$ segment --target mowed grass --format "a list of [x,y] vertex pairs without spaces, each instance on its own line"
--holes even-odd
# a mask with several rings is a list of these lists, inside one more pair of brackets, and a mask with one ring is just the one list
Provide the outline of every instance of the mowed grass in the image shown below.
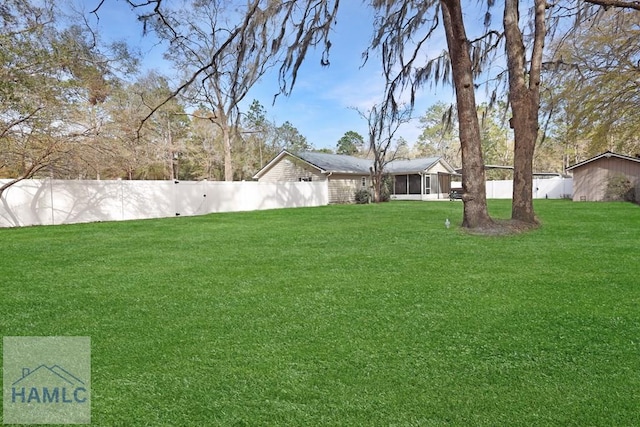
[[[90,336],[92,341],[92,424],[100,426],[310,425],[369,426],[640,426],[640,207],[629,204],[540,200],[535,205],[543,227],[530,233],[505,237],[472,236],[459,230],[463,205],[459,202],[395,202],[379,205],[354,205],[210,215],[199,217],[0,230],[0,332],[5,336]],[[510,201],[490,201],[490,212],[497,218],[509,217]],[[443,225],[447,216],[454,223],[449,230]]]

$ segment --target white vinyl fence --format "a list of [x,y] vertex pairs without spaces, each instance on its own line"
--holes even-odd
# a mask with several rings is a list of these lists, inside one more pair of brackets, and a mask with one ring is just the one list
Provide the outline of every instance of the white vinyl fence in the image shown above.
[[[257,182],[159,181],[118,181],[58,180],[40,180],[24,180],[6,189],[0,201],[0,227],[10,227],[36,225],[51,225],[89,222],[199,215],[218,212],[247,211],[278,208],[319,206],[328,204],[328,190],[326,182],[290,182],[268,183]],[[0,180],[1,186],[9,180]]]
[[[552,199],[571,198],[573,190],[572,178],[553,177],[555,178],[534,178],[533,185],[533,199],[542,199],[547,198]],[[486,190],[487,198],[492,199],[511,199],[513,194],[513,180],[499,180],[495,181],[486,181]]]

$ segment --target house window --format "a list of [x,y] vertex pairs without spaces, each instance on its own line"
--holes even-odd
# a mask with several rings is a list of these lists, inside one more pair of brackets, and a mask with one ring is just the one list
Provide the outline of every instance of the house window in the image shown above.
[[312,177],[301,177],[297,180],[300,182],[312,182]]
[[413,175],[408,175],[408,194],[417,195],[421,194],[421,176],[417,174],[411,174]]
[[364,188],[366,188],[366,177],[362,177],[361,180],[361,186]]
[[394,194],[398,195],[402,195],[407,194],[408,188],[408,179],[407,175],[396,175],[395,177],[394,190]]

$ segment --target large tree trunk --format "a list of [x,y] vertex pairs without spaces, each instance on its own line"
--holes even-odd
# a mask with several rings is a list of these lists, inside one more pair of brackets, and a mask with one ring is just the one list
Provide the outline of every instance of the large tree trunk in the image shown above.
[[232,163],[231,140],[231,133],[229,129],[225,126],[223,130],[224,159],[224,171],[225,181],[233,181],[233,168]]
[[383,171],[379,163],[377,157],[374,161],[374,166],[370,167],[370,176],[372,181],[373,191],[373,201],[376,203],[380,203],[382,200],[382,177]]
[[223,113],[223,104],[219,103],[217,107],[217,112],[213,119],[213,123],[217,125],[221,132],[223,147],[224,178],[225,181],[233,181],[232,145],[232,130],[230,125],[229,127],[229,119],[227,114]]
[[512,209],[512,219],[532,224],[538,224],[533,206],[533,160],[539,125],[538,118],[540,99],[540,75],[545,33],[545,0],[535,0],[535,31],[534,42],[528,75],[526,73],[525,47],[519,25],[519,19],[518,0],[505,0],[504,22],[509,83],[509,102],[511,106],[512,114],[511,125],[514,130],[514,179]]
[[516,94],[512,97],[513,124],[515,141],[514,146],[514,166],[512,212],[512,219],[533,224],[537,223],[533,205],[533,160],[535,144],[537,139],[538,123],[537,117],[538,111],[537,105],[532,105],[528,98],[520,99],[522,94]]
[[462,154],[462,172],[463,194],[462,199],[464,204],[463,227],[472,228],[480,228],[491,226],[493,222],[488,214],[486,200],[486,188],[484,166],[481,145],[481,136],[476,107],[474,82],[468,42],[464,25],[460,0],[441,0],[443,20],[445,29],[456,95],[459,124],[459,131]]

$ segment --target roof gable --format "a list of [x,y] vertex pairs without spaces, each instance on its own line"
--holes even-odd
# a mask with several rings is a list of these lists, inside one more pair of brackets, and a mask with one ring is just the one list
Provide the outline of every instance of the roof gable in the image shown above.
[[259,179],[264,175],[284,158],[287,157],[291,157],[295,159],[301,160],[308,164],[312,167],[316,169],[321,173],[328,172],[317,166],[308,162],[298,156],[291,153],[286,150],[283,150],[277,155],[256,173],[253,177],[255,179]]
[[607,151],[603,153],[581,162],[575,164],[567,168],[567,171],[569,171],[580,167],[603,158],[609,158],[613,157],[628,161],[640,163],[640,158],[623,155],[611,152],[612,151]]
[[[395,160],[387,164],[385,168],[388,173],[396,174],[403,173],[418,173],[427,171],[436,165],[439,161],[443,161],[443,159],[439,157],[431,157],[427,158],[423,158],[407,160]],[[451,172],[454,172],[452,167],[445,163],[445,167]]]

